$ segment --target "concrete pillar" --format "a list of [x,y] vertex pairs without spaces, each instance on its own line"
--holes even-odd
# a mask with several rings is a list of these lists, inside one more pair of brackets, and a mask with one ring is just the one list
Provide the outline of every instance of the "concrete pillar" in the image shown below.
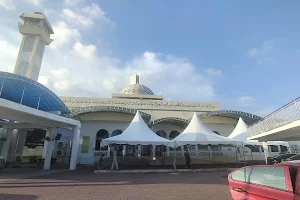
[[7,160],[5,161],[10,162],[14,162],[15,160],[15,152],[17,144],[18,136],[18,131],[20,130],[16,129],[12,132],[11,136],[9,148],[7,158]]
[[75,170],[76,168],[77,160],[78,156],[78,152],[80,143],[80,126],[76,125],[73,129],[73,142],[71,155],[70,166],[70,170]]
[[27,129],[19,129],[18,132],[17,142],[16,145],[14,158],[18,157],[18,155],[21,159],[22,157],[22,156],[26,140],[27,133]]
[[157,146],[153,145],[152,152],[152,157],[155,158],[156,154],[156,147]]
[[195,146],[196,156],[198,156],[198,145],[196,144]]
[[124,161],[124,157],[126,156],[126,145],[123,145],[123,159]]
[[141,145],[138,145],[137,148],[137,157],[140,158],[141,156]]
[[46,137],[49,137],[50,139],[49,141],[45,140],[44,145],[43,154],[45,151],[44,164],[44,169],[50,169],[52,154],[54,146],[54,139],[56,132],[56,128],[48,128],[46,132]]
[[[168,145],[166,148],[167,156],[170,156],[170,147]],[[169,132],[165,135],[167,135],[167,139],[169,139],[170,132]]]
[[1,155],[5,160],[7,163],[8,152],[9,154],[9,149],[12,137],[13,131],[13,129],[7,129],[6,132],[6,140],[3,145],[1,153]]
[[263,142],[262,144],[263,144],[264,153],[265,159],[266,165],[267,163],[267,159],[269,156],[269,151],[267,142]]

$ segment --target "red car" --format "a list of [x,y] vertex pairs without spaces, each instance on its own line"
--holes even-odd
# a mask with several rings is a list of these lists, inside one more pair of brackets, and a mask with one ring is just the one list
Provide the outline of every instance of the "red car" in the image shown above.
[[232,172],[228,175],[229,184],[231,193],[234,200],[300,200],[300,160],[292,161],[281,163],[277,165],[257,165],[244,167],[236,170]]

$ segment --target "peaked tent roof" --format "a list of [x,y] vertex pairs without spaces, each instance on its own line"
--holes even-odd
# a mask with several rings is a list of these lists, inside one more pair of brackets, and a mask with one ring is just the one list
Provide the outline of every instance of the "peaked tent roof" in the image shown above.
[[187,127],[182,133],[172,140],[173,141],[175,142],[174,146],[180,146],[188,144],[236,144],[238,141],[221,136],[213,132],[206,127],[197,115],[198,114],[194,113],[193,117]]
[[101,146],[105,146],[111,144],[120,144],[139,145],[164,145],[168,146],[173,147],[173,142],[167,139],[161,137],[154,133],[146,124],[141,116],[139,111],[138,110],[135,116],[130,124],[124,132],[119,135],[104,139],[101,143]]
[[248,137],[247,126],[245,122],[244,122],[242,118],[239,118],[239,120],[235,128],[232,133],[227,137],[233,139],[234,139],[242,141],[246,141]]
[[258,145],[263,145],[257,140],[247,140],[248,136],[248,129],[247,125],[243,120],[242,118],[239,118],[239,120],[235,128],[232,133],[228,136],[228,138],[238,140],[243,142],[247,144]]

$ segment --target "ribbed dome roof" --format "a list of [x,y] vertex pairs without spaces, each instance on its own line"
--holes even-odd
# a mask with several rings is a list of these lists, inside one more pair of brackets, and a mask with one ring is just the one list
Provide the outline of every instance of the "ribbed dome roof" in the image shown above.
[[150,95],[154,95],[154,92],[153,94],[152,90],[145,86],[140,84],[133,84],[125,88],[120,92],[123,94],[139,94]]

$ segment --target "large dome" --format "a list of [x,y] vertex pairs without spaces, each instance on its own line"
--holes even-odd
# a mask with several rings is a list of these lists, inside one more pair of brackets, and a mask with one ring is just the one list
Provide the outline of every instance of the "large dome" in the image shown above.
[[154,92],[153,94],[152,90],[145,86],[140,84],[131,84],[131,85],[125,88],[120,92],[123,94],[139,94],[150,95],[154,95]]

